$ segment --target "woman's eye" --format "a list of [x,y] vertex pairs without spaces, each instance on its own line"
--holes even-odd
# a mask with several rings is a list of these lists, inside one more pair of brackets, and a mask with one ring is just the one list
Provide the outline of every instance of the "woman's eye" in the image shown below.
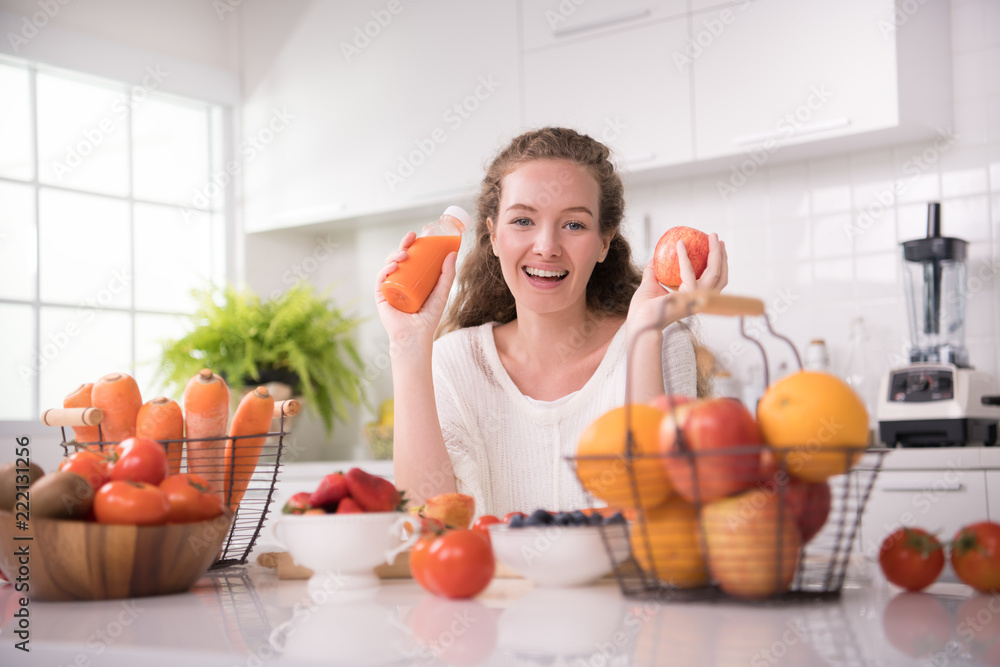
[[585,229],[585,225],[583,223],[576,221],[572,221],[567,224],[567,228],[573,231],[580,231]]
[[517,218],[513,220],[510,223],[516,226],[527,226],[531,224],[531,220],[524,218]]

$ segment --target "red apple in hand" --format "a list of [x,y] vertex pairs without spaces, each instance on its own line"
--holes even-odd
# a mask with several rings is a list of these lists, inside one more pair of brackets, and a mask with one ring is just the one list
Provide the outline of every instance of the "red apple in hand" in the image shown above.
[[[741,402],[731,398],[717,398],[687,403],[664,415],[660,428],[660,449],[666,455],[663,460],[667,475],[678,494],[690,502],[708,502],[740,492],[756,484],[760,477],[760,433],[755,419]],[[678,442],[678,428],[686,450]]]
[[659,240],[656,246],[654,254],[654,269],[657,280],[663,285],[672,289],[676,289],[681,285],[682,281],[676,243],[683,240],[685,249],[692,266],[696,279],[701,277],[707,266],[709,250],[709,236],[701,231],[687,226],[677,226],[666,231]]

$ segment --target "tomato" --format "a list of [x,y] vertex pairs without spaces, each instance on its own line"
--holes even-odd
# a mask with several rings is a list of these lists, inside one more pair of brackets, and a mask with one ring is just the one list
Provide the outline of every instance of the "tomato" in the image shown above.
[[282,509],[282,514],[301,514],[305,513],[312,508],[310,503],[310,499],[312,495],[310,492],[300,492],[293,495],[285,504]]
[[159,485],[169,473],[169,467],[165,448],[159,443],[148,438],[132,437],[124,440],[115,447],[115,459],[109,470],[109,476],[112,481],[126,481],[143,482],[153,485]]
[[963,527],[954,537],[951,547],[951,563],[959,579],[980,592],[989,592],[1000,591],[1000,524],[985,521]]
[[410,561],[411,571],[415,580],[424,588],[435,595],[451,598],[470,598],[483,591],[492,579],[495,571],[495,562],[489,538],[479,531],[468,529],[449,530],[440,536],[431,535],[422,537],[412,549]]
[[888,581],[909,591],[920,591],[935,581],[944,567],[944,551],[940,542],[936,537],[919,528],[904,528],[899,529],[887,537],[880,547],[879,564]]
[[170,504],[166,493],[156,486],[145,483],[119,480],[107,483],[97,491],[94,501],[94,509],[96,520],[101,523],[112,524],[147,525],[159,525],[166,522],[170,511]]
[[221,496],[212,489],[210,484],[200,475],[187,473],[170,475],[160,483],[159,488],[166,494],[170,507],[167,519],[168,523],[185,523],[203,521],[214,518],[222,513],[224,506]]
[[483,515],[475,520],[471,529],[476,530],[488,535],[488,526],[490,525],[503,523],[498,517],[491,515]]
[[511,512],[505,515],[502,520],[502,523],[509,524],[511,519],[516,515],[520,515],[523,518],[527,518],[527,516],[524,512],[514,511],[516,512]]
[[106,455],[87,450],[78,450],[64,459],[59,466],[59,470],[76,473],[88,481],[92,487],[96,490],[109,480],[109,461]]

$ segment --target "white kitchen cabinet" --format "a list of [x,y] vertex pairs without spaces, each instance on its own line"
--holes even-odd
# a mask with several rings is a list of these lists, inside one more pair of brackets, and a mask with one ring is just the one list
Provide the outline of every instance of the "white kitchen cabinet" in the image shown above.
[[307,3],[292,10],[269,3],[247,3],[244,8],[244,44],[264,44],[260,54],[248,48],[242,125],[248,135],[267,125],[276,108],[293,117],[290,125],[244,159],[246,230],[255,232],[345,219],[418,206],[424,201],[469,194],[481,178],[484,161],[519,128],[518,29],[516,3],[451,0],[433,3],[412,3],[401,0],[370,0],[347,3]]
[[602,34],[562,45],[526,52],[524,56],[524,103],[527,126],[557,125],[573,127],[609,144],[615,151],[619,163],[631,170],[654,164],[660,165],[686,162],[692,160],[690,87],[688,73],[675,66],[672,55],[684,47],[687,34],[687,20],[682,18],[643,25],[623,31]]
[[562,44],[578,39],[593,36],[604,32],[631,28],[661,19],[685,15],[689,8],[687,0],[561,0],[521,0],[521,13],[522,41],[524,50],[528,50]]
[[892,0],[845,0],[836,3],[798,0],[762,0],[729,4],[691,17],[692,42],[697,46],[690,59],[694,82],[695,156],[698,161],[765,149],[769,155],[781,147],[857,136],[858,143],[826,142],[842,150],[875,142],[914,140],[947,131],[951,113],[949,9],[946,2],[902,3],[898,14]]
[[[988,511],[988,519],[993,522],[1000,523],[1000,470],[988,470],[986,473],[986,480]],[[991,487],[993,489],[993,493],[988,492]]]

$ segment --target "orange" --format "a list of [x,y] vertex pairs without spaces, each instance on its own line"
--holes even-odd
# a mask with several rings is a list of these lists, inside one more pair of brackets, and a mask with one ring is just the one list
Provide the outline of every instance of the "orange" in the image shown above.
[[764,394],[757,406],[757,419],[765,442],[773,446],[778,456],[786,462],[790,474],[805,481],[820,482],[832,476],[846,472],[857,460],[869,441],[869,422],[866,408],[855,392],[841,379],[828,373],[801,370],[775,382]]
[[690,588],[707,585],[708,575],[700,534],[698,512],[694,505],[676,495],[661,506],[645,511],[645,520],[631,530],[630,542],[632,552],[643,569],[665,583],[680,588]]
[[631,429],[634,445],[631,457],[626,456],[626,405],[610,410],[590,424],[581,435],[578,441],[576,471],[580,482],[587,491],[611,505],[625,507],[653,507],[662,503],[672,492],[659,452],[659,426],[664,413],[656,408],[643,404],[632,404],[631,409]]

